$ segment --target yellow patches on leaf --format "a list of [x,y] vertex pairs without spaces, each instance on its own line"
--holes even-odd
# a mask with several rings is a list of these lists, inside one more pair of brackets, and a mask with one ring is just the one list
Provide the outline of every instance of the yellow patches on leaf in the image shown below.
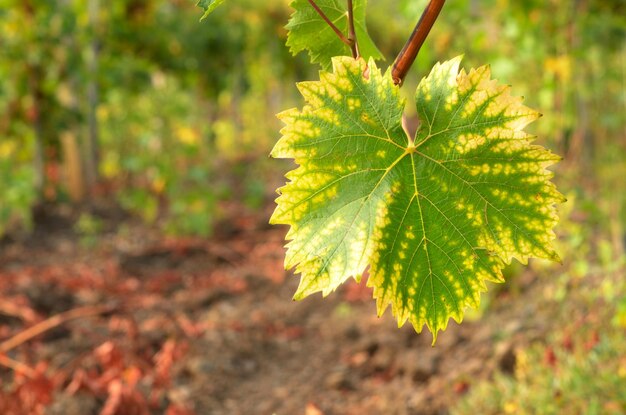
[[412,230],[413,229],[408,229],[405,233],[406,238],[410,240],[414,240],[416,239],[416,235],[415,234]]
[[[341,124],[341,120],[340,115],[336,113],[336,112],[329,108],[321,108],[316,111],[316,116],[320,121],[324,121],[330,124],[339,125]],[[312,135],[312,137],[319,136],[319,132],[318,134]],[[319,128],[316,129],[319,131]]]
[[359,99],[355,99],[355,98],[350,97],[346,99],[346,103],[349,111],[354,111],[359,108],[361,108],[361,102]]
[[307,104],[301,111],[291,110],[279,116],[286,123],[272,156],[294,158],[300,167],[286,175],[290,181],[281,191],[271,223],[290,224],[285,265],[302,274],[296,298],[320,291],[326,296],[348,278],[357,277],[369,266],[368,286],[372,287],[379,316],[389,305],[400,326],[408,320],[419,333],[426,324],[436,339],[437,331],[445,329],[450,317],[461,322],[464,308],[477,306],[486,281],[502,282],[502,267],[514,257],[523,262],[529,257],[558,258],[551,245],[557,220],[554,205],[564,198],[549,181],[553,174],[545,169],[559,158],[530,142],[532,138],[522,129],[539,114],[526,107],[503,86],[491,79],[488,67],[459,72],[460,58],[435,65],[430,75],[420,82],[415,97],[418,115],[422,122],[414,143],[409,143],[400,123],[404,104],[388,72],[384,76],[371,60],[367,79],[363,75],[367,64],[348,58],[334,58],[333,72],[321,74],[320,81],[299,84]]
[[486,136],[469,133],[459,135],[457,141],[451,141],[450,146],[454,147],[456,154],[463,155],[469,152],[478,148],[486,143]]
[[367,124],[371,126],[376,126],[376,120],[374,119],[368,114],[364,112],[362,112],[360,116],[360,120],[363,124]]

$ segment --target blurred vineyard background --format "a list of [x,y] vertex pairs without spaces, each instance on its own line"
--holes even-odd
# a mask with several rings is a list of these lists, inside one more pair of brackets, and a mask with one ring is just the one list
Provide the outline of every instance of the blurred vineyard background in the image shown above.
[[[41,221],[56,220],[58,214],[69,217],[68,226],[92,248],[107,225],[107,212],[120,210],[127,221],[137,221],[165,236],[211,238],[218,224],[236,221],[235,213],[255,214],[266,221],[275,190],[289,164],[267,158],[281,126],[274,114],[301,103],[293,83],[315,78],[317,69],[308,64],[306,56],[292,57],[285,46],[288,0],[231,0],[203,22],[198,22],[202,11],[188,0],[0,0],[0,239],[0,250],[14,243],[28,244]],[[555,169],[555,183],[568,198],[557,233],[563,265],[532,263],[533,278],[546,279],[539,294],[548,302],[561,304],[542,318],[553,319],[543,340],[515,350],[518,363],[512,373],[492,375],[483,383],[460,380],[458,413],[626,413],[626,278],[625,270],[626,214],[626,3],[622,0],[485,0],[448,1],[408,78],[403,91],[409,98],[417,83],[435,62],[463,54],[465,68],[490,63],[495,78],[508,85],[545,116],[531,127],[539,142],[565,158]],[[423,0],[370,1],[368,23],[371,35],[391,64],[427,2]],[[523,268],[512,266],[510,282],[488,295],[476,316],[490,314],[490,308],[504,292],[505,301],[525,302]],[[307,407],[310,415],[325,409],[320,402]],[[2,387],[6,397],[12,387],[6,381]],[[112,232],[126,230],[122,220]]]
[[[316,75],[303,56],[293,59],[284,46],[289,11],[284,1],[237,1],[203,24],[197,22],[198,9],[188,1],[129,0],[125,1],[3,1],[0,17],[2,36],[0,63],[1,148],[1,187],[0,232],[31,228],[34,207],[50,203],[96,203],[98,198],[114,196],[120,206],[171,233],[210,235],[212,219],[220,216],[218,202],[230,199],[244,200],[254,208],[264,196],[269,175],[285,166],[266,160],[280,125],[273,115],[298,103],[293,83]],[[603,187],[614,189],[624,176],[622,159],[625,129],[625,58],[624,33],[626,22],[623,2],[582,0],[566,6],[557,1],[487,2],[463,1],[450,3],[410,77],[413,84],[436,62],[464,53],[466,67],[490,63],[496,77],[512,86],[546,116],[535,128],[541,141],[565,157],[560,176],[602,179]],[[384,1],[371,1],[369,25],[390,63],[426,2],[402,0],[392,7]],[[598,199],[612,205],[622,205],[614,191]],[[244,185],[235,193],[231,181],[235,177]],[[613,219],[624,213],[617,207]]]

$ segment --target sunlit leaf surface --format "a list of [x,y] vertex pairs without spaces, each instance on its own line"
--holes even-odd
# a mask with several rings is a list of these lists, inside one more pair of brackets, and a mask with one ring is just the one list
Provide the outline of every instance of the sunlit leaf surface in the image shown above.
[[[320,63],[325,70],[331,68],[331,57],[351,54],[349,47],[342,42],[337,35],[315,10],[307,0],[295,0],[290,4],[294,11],[286,28],[289,30],[287,45],[294,55],[308,49],[312,63]],[[383,59],[381,54],[368,34],[366,26],[366,10],[367,0],[353,0],[356,39],[358,40],[360,55],[366,59],[372,58],[377,59]],[[348,23],[347,2],[343,0],[316,0],[316,3],[324,13],[344,34],[348,34]]]
[[552,174],[545,168],[561,158],[529,142],[533,139],[522,129],[540,115],[522,104],[520,98],[510,96],[508,87],[491,80],[488,66],[459,72],[460,57],[435,66],[430,75],[419,84],[415,99],[421,124],[414,139],[408,137],[401,125],[404,103],[388,72],[384,76],[370,59],[368,76],[364,76],[366,61],[342,57],[333,59],[333,73],[322,72],[320,81],[298,84],[307,104],[302,110],[293,109],[278,115],[286,124],[271,156],[292,159],[300,166],[286,175],[289,181],[281,190],[271,223],[290,225],[285,265],[302,275],[295,299],[320,291],[326,296],[351,276],[358,280],[368,266],[379,315],[390,305],[400,325],[409,320],[419,332],[425,323],[434,334],[445,328],[450,317],[461,322],[466,306],[477,307],[481,292],[486,290],[485,281],[502,282],[501,268],[514,257],[523,262],[532,257],[560,260],[551,245],[554,235],[552,230],[557,221],[554,205],[565,200],[550,181]]

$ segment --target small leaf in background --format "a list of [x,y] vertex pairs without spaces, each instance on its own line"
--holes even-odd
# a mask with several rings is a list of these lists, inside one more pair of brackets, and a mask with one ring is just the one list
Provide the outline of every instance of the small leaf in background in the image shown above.
[[280,158],[293,158],[299,167],[286,175],[289,181],[281,190],[271,222],[290,225],[285,265],[302,275],[295,299],[320,291],[327,295],[352,276],[358,281],[368,266],[379,315],[390,305],[400,325],[409,320],[419,332],[425,323],[436,338],[437,332],[445,328],[450,317],[461,322],[466,306],[477,307],[486,281],[502,282],[502,269],[513,257],[525,263],[530,256],[559,261],[552,244],[557,217],[554,205],[565,200],[550,181],[552,173],[544,169],[561,158],[530,142],[532,138],[522,128],[540,116],[491,79],[488,66],[459,72],[460,57],[437,65],[418,87],[415,100],[421,123],[414,140],[401,128],[404,102],[388,71],[384,76],[371,59],[369,80],[362,76],[367,63],[345,57],[333,58],[333,73],[321,73],[321,81],[298,84],[307,104],[302,110],[292,109],[279,115],[286,125],[271,155]]
[[215,9],[216,8],[224,2],[224,0],[200,0],[197,2],[197,6],[200,7],[205,10],[205,12],[201,19],[201,20],[205,18],[212,13]]
[[[349,47],[342,42],[337,35],[313,8],[307,0],[295,0],[290,4],[294,11],[289,22],[286,27],[289,31],[287,45],[294,55],[308,49],[312,63],[318,63],[325,69],[329,69],[331,65],[331,57],[351,54]],[[366,0],[356,0],[353,2],[354,8],[354,16],[355,30],[361,56],[367,60],[371,58],[379,60],[384,58],[370,37],[366,27]],[[348,34],[347,2],[338,0],[321,0],[316,3],[324,13],[344,34]]]

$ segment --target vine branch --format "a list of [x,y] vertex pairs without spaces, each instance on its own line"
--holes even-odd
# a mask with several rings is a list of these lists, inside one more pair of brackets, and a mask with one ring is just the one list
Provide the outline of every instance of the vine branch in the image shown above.
[[400,86],[403,82],[405,77],[416,58],[420,49],[427,37],[439,14],[446,0],[431,0],[427,6],[408,40],[394,62],[392,70],[392,77],[395,84]]

